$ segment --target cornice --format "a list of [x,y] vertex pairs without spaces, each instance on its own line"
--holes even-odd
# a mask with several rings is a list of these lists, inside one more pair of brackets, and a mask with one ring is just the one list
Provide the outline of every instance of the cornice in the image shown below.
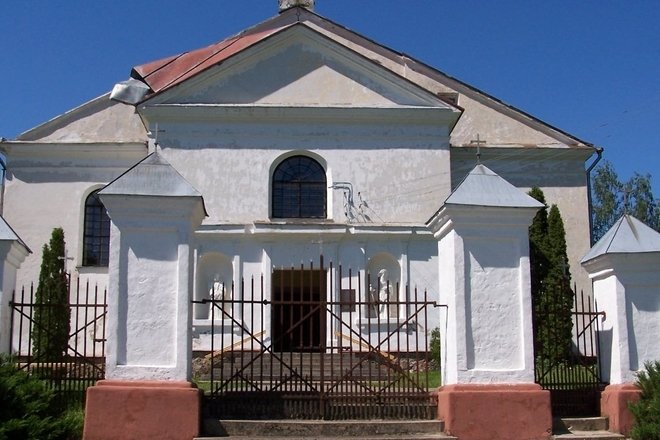
[[372,122],[397,124],[452,123],[457,117],[455,112],[449,108],[404,106],[398,107],[342,107],[284,106],[259,105],[191,104],[158,104],[149,106],[145,105],[139,107],[139,112],[148,120],[152,118],[162,121],[183,122],[194,121],[199,122],[216,122],[221,121],[244,122],[255,123],[255,118],[261,118],[266,122],[325,122]]

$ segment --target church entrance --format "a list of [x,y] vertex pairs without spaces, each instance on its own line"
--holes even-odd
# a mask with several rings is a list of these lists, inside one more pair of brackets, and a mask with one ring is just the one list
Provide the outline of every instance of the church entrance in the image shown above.
[[290,270],[275,270],[272,275],[272,308],[271,321],[273,344],[273,349],[277,352],[322,352],[322,343],[325,339],[325,318],[326,270]]
[[405,301],[399,295],[386,298],[387,307],[404,313],[375,313],[380,309],[379,282],[365,269],[353,270],[330,264],[326,267],[321,256],[320,264],[276,269],[268,274],[241,280],[237,287],[231,286],[233,294],[199,300],[194,303],[211,309],[209,339],[212,348],[206,353],[201,353],[193,363],[198,372],[196,379],[204,389],[204,417],[219,419],[374,419],[433,418],[437,412],[437,400],[430,390],[430,378],[439,365],[430,365],[428,341],[429,325],[426,319],[438,305],[426,296],[426,292],[404,286]]

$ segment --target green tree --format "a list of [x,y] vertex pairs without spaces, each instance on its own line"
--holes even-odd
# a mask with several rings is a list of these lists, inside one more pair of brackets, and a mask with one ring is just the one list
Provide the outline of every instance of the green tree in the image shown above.
[[65,252],[64,232],[60,227],[53,230],[49,244],[44,245],[38,286],[35,301],[35,310],[33,315],[32,346],[33,350],[32,354],[40,361],[58,361],[64,356],[67,350],[70,328],[70,311],[68,294],[67,277],[64,270]]
[[538,188],[533,188],[528,194],[545,205],[536,215],[529,229],[530,251],[530,271],[533,306],[536,356],[553,362],[567,359],[570,353],[572,337],[572,310],[574,294],[570,287],[570,275],[567,264],[567,249],[564,224],[557,206],[552,205],[548,214],[547,206],[543,192]]
[[544,195],[540,188],[534,186],[528,194],[544,205],[536,214],[529,229],[530,255],[530,266],[532,290],[533,294],[541,291],[541,283],[546,278],[548,271],[547,250],[548,216],[546,201]]
[[571,350],[573,322],[572,317],[572,309],[574,302],[574,293],[571,287],[571,277],[568,267],[567,247],[565,230],[563,221],[557,205],[553,204],[550,209],[548,216],[548,223],[547,246],[548,272],[544,281],[544,287],[548,295],[552,300],[552,322],[555,345],[551,356],[556,359],[568,359]]
[[620,180],[612,164],[608,161],[604,161],[602,165],[596,169],[592,187],[593,213],[593,236],[595,241],[599,240],[614,224],[624,213],[630,214],[654,229],[660,231],[660,203],[653,195],[650,175],[635,173],[626,183]]

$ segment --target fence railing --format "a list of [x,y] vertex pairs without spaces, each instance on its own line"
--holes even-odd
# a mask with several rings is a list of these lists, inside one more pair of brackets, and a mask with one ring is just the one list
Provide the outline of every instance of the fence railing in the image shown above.
[[[10,305],[11,311],[11,340],[12,354],[20,369],[45,381],[55,392],[58,402],[67,407],[83,405],[86,389],[105,377],[105,319],[107,311],[107,290],[78,281],[73,287],[70,283],[70,276],[68,276],[69,302],[64,304],[37,302],[34,284],[14,292]],[[57,331],[54,323],[49,320],[50,311],[67,307],[70,311],[69,329],[66,347],[63,347],[61,355],[55,356],[51,354],[35,353],[33,336],[35,328],[39,328],[41,334],[47,336]],[[37,315],[47,318],[37,319]]]
[[[582,292],[578,295],[570,291],[559,289],[551,292],[545,292],[544,307],[539,307],[537,302],[534,324],[536,347],[535,381],[545,389],[550,391],[553,417],[575,417],[600,415],[600,394],[605,385],[601,378],[599,359],[599,317],[604,313],[598,312],[592,299]],[[567,299],[572,303],[572,309],[565,307]]]
[[437,305],[424,291],[388,283],[366,275],[365,281],[359,273],[324,265],[322,258],[320,265],[272,269],[270,287],[263,279],[242,281],[237,289],[232,285],[194,304],[208,309],[207,348],[195,361],[199,385],[205,390],[205,414],[226,418],[382,419],[387,418],[432,418],[437,411],[435,398],[429,390],[429,374],[440,365],[430,366],[428,316]]

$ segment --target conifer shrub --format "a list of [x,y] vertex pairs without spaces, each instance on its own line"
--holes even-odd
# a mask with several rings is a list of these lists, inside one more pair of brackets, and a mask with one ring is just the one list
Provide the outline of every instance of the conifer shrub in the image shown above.
[[572,308],[574,300],[574,293],[570,286],[565,228],[558,207],[553,204],[548,213],[548,208],[543,191],[535,186],[528,194],[546,206],[537,212],[529,229],[531,291],[534,317],[534,346],[537,363],[552,365],[569,361],[571,354],[573,324],[572,319]]
[[82,437],[83,418],[81,409],[63,411],[56,403],[54,392],[48,388],[47,383],[29,375],[17,367],[13,360],[6,356],[0,356],[0,440],[76,440]]
[[650,362],[645,364],[645,369],[638,374],[637,380],[636,384],[641,391],[640,401],[629,404],[629,408],[635,419],[635,423],[630,433],[633,440],[660,440],[660,361]]
[[38,285],[35,300],[35,309],[33,317],[32,343],[33,347],[32,354],[38,362],[60,361],[64,356],[67,350],[70,330],[70,311],[66,273],[64,269],[65,257],[65,248],[64,233],[62,228],[55,228],[52,232],[50,242],[44,245]]
[[429,346],[430,350],[430,356],[431,366],[434,368],[440,368],[441,362],[441,339],[440,329],[437,327],[431,331],[431,337]]

